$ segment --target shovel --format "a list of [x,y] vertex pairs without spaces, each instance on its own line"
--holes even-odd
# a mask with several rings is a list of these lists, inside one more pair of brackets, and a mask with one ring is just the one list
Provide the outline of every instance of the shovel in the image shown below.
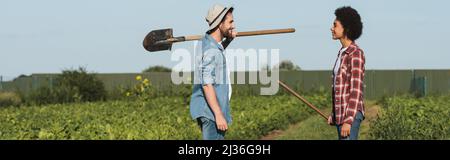
[[[171,50],[172,44],[178,42],[191,41],[195,40],[199,40],[204,36],[200,35],[193,35],[187,36],[173,37],[173,31],[170,27],[169,29],[166,29],[154,30],[147,34],[143,42],[143,46],[146,50],[151,52],[167,50]],[[239,32],[237,33],[237,37],[251,36],[260,35],[276,34],[285,33],[291,33],[295,32],[295,28],[288,28],[286,29],[262,30],[255,31]]]
[[299,99],[313,109],[317,112],[324,118],[327,120],[328,120],[328,117],[313,105],[305,99],[299,95],[285,84],[282,82],[278,80],[278,83],[289,92]]

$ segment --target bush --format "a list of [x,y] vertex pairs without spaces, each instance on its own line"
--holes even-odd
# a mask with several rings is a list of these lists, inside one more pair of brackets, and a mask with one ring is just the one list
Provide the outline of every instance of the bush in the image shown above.
[[32,104],[42,105],[43,104],[61,103],[82,102],[90,102],[94,101],[105,100],[107,95],[103,82],[98,79],[95,74],[88,74],[86,69],[80,67],[78,70],[64,70],[61,75],[56,78],[54,86],[52,88],[46,87],[41,87],[31,93],[29,98]]
[[298,71],[302,69],[297,65],[295,65],[292,61],[288,60],[284,60],[279,64],[278,65],[278,66],[273,67],[275,68],[279,67],[277,68],[281,71]]
[[419,139],[435,140],[436,139],[450,139],[450,122],[448,119],[448,115],[450,115],[450,96],[443,96],[418,98],[407,96],[385,98],[382,102],[384,108],[382,108],[381,113],[376,121],[371,124],[370,136],[374,139],[400,139],[404,140]]
[[29,100],[29,105],[32,104],[40,105],[45,104],[57,103],[57,101],[52,90],[50,88],[46,87],[41,87],[31,92],[28,98]]
[[144,70],[143,72],[171,72],[171,69],[163,66],[158,66],[158,65],[156,66],[152,66]]
[[56,87],[60,89],[58,90],[63,93],[69,93],[68,97],[62,97],[74,101],[78,99],[82,101],[92,101],[105,100],[106,96],[106,91],[103,82],[97,78],[95,74],[88,74],[85,68],[80,68],[77,70],[63,70],[62,75],[57,77],[56,82],[57,82]]
[[11,106],[17,106],[21,104],[22,102],[22,101],[19,95],[13,92],[0,92],[0,107]]

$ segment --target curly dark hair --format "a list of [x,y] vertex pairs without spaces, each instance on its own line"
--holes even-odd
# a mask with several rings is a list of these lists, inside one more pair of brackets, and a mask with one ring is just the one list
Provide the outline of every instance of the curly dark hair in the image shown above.
[[346,35],[350,40],[354,41],[360,37],[362,33],[363,24],[362,24],[360,16],[356,10],[349,6],[345,6],[339,8],[335,10],[336,19],[341,22],[342,25],[344,29],[344,35]]

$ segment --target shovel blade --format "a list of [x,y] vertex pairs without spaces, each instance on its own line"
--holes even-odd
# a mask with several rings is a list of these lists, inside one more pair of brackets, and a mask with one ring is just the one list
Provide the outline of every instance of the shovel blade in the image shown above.
[[143,47],[148,51],[152,52],[166,50],[171,50],[172,44],[173,43],[158,43],[156,42],[163,41],[164,41],[173,37],[173,31],[170,27],[169,29],[166,29],[154,30],[147,34],[143,42]]

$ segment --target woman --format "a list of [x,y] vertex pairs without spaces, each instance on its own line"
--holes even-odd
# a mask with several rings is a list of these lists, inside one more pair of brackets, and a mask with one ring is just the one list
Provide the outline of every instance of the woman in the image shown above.
[[328,124],[337,126],[339,140],[357,140],[359,129],[361,122],[364,118],[363,84],[365,68],[365,58],[363,52],[355,42],[362,34],[362,28],[363,28],[360,16],[356,10],[350,7],[342,7],[335,10],[335,19],[331,30],[333,40],[339,40],[342,46],[339,52],[333,68],[332,81],[332,96],[333,102],[332,115],[329,116],[328,120]]

